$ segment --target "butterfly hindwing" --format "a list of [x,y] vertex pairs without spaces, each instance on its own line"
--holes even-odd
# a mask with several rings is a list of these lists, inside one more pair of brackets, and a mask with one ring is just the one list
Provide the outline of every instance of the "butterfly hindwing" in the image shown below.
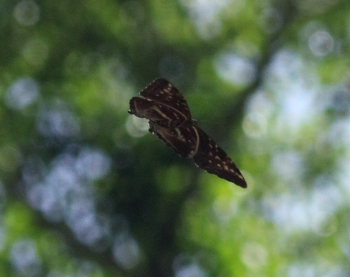
[[216,142],[211,138],[202,130],[198,127],[196,127],[197,132],[199,136],[199,142],[198,149],[196,153],[193,158],[195,163],[201,168],[205,170],[210,173],[214,174],[222,178],[232,182],[242,187],[247,187],[246,181],[240,171],[237,167],[232,161],[222,148],[220,148]]

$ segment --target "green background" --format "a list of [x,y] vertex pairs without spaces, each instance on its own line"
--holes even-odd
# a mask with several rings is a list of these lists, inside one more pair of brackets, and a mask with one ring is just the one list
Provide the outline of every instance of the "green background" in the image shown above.
[[[350,183],[350,73],[350,2],[346,0],[275,0],[229,0],[69,1],[0,0],[0,276],[94,277],[107,276],[198,277],[221,276],[244,276],[333,277],[350,276]],[[186,98],[196,121],[230,154],[249,182],[246,190],[196,168],[192,162],[179,157],[148,131],[148,122],[127,114],[130,99],[156,77],[164,77],[176,85]]]

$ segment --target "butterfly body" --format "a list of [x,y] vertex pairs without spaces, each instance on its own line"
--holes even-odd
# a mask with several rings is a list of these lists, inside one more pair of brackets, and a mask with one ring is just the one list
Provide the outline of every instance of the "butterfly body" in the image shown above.
[[142,118],[148,119],[150,127],[149,131],[157,136],[169,146],[175,150],[182,158],[192,158],[196,165],[210,173],[214,174],[238,185],[245,188],[247,185],[240,171],[224,151],[202,130],[192,118],[191,114],[186,101],[176,88],[165,79],[157,79],[148,85],[145,89],[140,92],[140,96],[134,97],[130,100],[130,113]]

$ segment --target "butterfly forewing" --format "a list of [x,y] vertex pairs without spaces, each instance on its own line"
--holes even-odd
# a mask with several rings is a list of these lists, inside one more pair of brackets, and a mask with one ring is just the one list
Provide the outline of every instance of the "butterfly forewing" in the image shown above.
[[242,187],[247,187],[246,181],[241,173],[237,167],[225,152],[225,151],[220,148],[216,142],[212,139],[202,130],[198,127],[196,127],[197,132],[199,136],[199,142],[198,149],[196,153],[193,158],[195,163],[201,168],[205,170],[222,178],[232,182]]

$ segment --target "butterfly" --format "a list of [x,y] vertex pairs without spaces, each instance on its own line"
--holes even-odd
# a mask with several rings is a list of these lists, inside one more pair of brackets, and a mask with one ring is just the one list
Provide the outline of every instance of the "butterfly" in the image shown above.
[[141,118],[145,118],[149,120],[149,131],[156,135],[182,157],[192,159],[197,166],[207,171],[242,187],[246,188],[247,184],[241,172],[221,147],[207,134],[198,126],[197,122],[193,120],[188,104],[177,88],[173,86],[170,82],[161,78],[153,81],[140,92],[140,96],[134,97],[130,101],[130,108],[129,113]]

